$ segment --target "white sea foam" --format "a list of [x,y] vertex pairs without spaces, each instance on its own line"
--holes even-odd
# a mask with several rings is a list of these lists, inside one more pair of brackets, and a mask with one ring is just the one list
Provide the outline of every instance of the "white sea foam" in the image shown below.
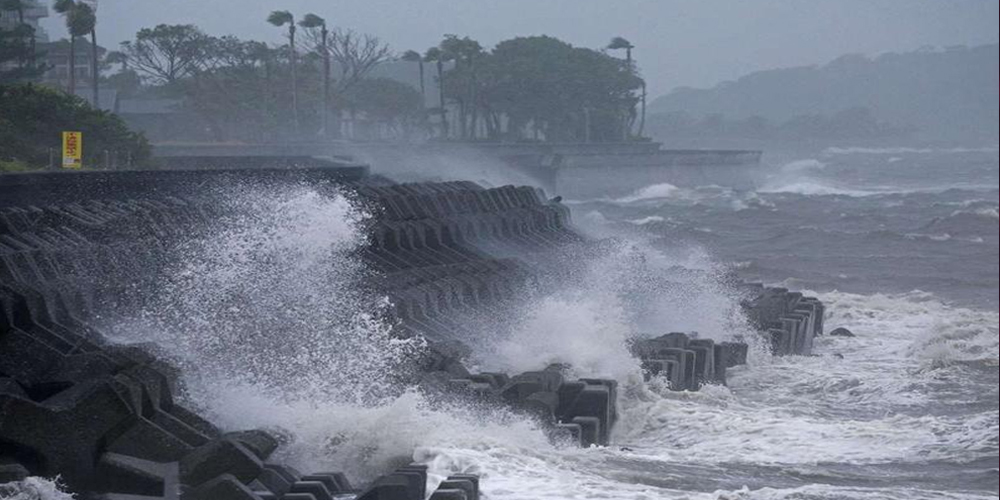
[[647,186],[636,191],[629,195],[616,199],[621,203],[630,203],[652,199],[669,198],[677,195],[683,192],[681,188],[669,183],[660,183]]
[[[995,410],[974,414],[924,414],[935,395],[934,388],[952,367],[933,360],[996,363],[996,317],[991,313],[948,306],[929,294],[863,295],[834,292],[820,295],[829,307],[828,326],[847,326],[857,334],[856,338],[820,337],[816,357],[795,356],[765,360],[729,371],[730,387],[709,386],[696,393],[669,392],[657,384],[625,386],[620,397],[619,419],[612,448],[580,450],[549,447],[527,448],[503,443],[497,436],[472,447],[436,446],[421,449],[429,463],[482,472],[490,494],[500,498],[531,499],[604,498],[616,499],[776,499],[809,498],[826,499],[987,498],[975,493],[938,495],[936,491],[897,487],[873,488],[816,484],[786,488],[747,488],[704,493],[664,488],[669,481],[653,479],[657,470],[680,470],[679,474],[724,474],[735,466],[772,466],[784,470],[826,464],[882,464],[946,460],[959,462],[996,455],[999,414]],[[948,389],[948,404],[963,405],[983,394],[954,394]],[[594,350],[618,345],[614,336],[605,343],[585,335]]]
[[652,215],[654,216],[648,216],[641,218],[628,220],[629,223],[640,226],[660,222],[664,222],[665,218],[661,216]]
[[159,343],[181,362],[195,392],[201,380],[213,384],[220,380],[249,378],[261,387],[286,395],[300,390],[312,395],[318,392],[359,402],[392,391],[391,374],[404,368],[398,364],[416,344],[389,338],[389,326],[379,319],[387,304],[384,298],[365,293],[364,281],[371,277],[352,253],[364,240],[360,227],[365,217],[340,193],[322,194],[308,187],[269,191],[267,195],[254,189],[223,192],[226,214],[208,234],[184,243],[162,284],[133,324],[121,323],[116,328],[131,340],[150,340]]
[[1000,214],[997,207],[987,208],[989,207],[984,207],[974,211],[975,214],[983,216],[994,219],[1000,218]]
[[[400,401],[401,381],[410,380],[408,359],[422,347],[419,339],[402,340],[390,337],[390,325],[381,319],[388,304],[385,298],[368,292],[371,275],[353,252],[364,242],[363,225],[367,216],[341,194],[304,187],[259,189],[251,186],[234,186],[218,194],[223,207],[221,218],[204,233],[180,244],[157,289],[131,320],[119,319],[110,329],[116,341],[153,341],[182,369],[186,390],[184,398],[231,429],[259,426],[280,428],[290,436],[289,450],[297,450],[298,462],[334,463],[355,474],[371,464],[371,472],[385,471],[392,453],[412,453],[411,443],[389,444],[366,455],[358,437],[375,429],[364,422],[376,420],[389,425],[407,422],[394,420]],[[341,448],[333,444],[353,425],[355,432]],[[325,429],[326,438],[319,436],[310,425]],[[376,408],[388,405],[381,415]]]
[[[672,498],[856,498],[932,498],[847,488],[819,486],[693,493],[631,480],[631,467],[709,466],[720,472],[730,463],[791,465],[827,462],[863,464],[977,457],[996,453],[997,412],[974,415],[921,415],[941,377],[972,363],[997,364],[997,315],[952,307],[925,293],[868,296],[836,292],[819,295],[828,306],[828,325],[852,328],[858,338],[819,338],[816,357],[769,358],[755,343],[750,365],[730,370],[730,387],[709,386],[696,393],[677,393],[641,380],[637,361],[628,355],[627,342],[631,335],[689,331],[720,340],[741,336],[753,342],[734,297],[716,279],[717,266],[704,250],[688,247],[656,252],[641,242],[621,243],[601,258],[585,262],[561,292],[528,304],[506,339],[474,346],[482,366],[516,372],[566,362],[577,375],[613,377],[620,382],[620,420],[614,434],[615,444],[633,448],[568,449],[549,442],[533,421],[499,409],[440,407],[415,390],[392,391],[394,373],[407,373],[401,360],[421,346],[392,340],[379,314],[385,303],[358,286],[369,275],[351,255],[360,242],[365,216],[340,194],[324,195],[307,189],[269,195],[267,199],[237,196],[228,228],[188,243],[172,278],[140,322],[118,328],[123,338],[158,341],[191,364],[186,367],[192,398],[226,428],[269,427],[286,436],[278,457],[306,470],[341,469],[362,480],[414,459],[429,464],[432,479],[456,472],[481,473],[484,491],[492,498],[533,500],[579,498],[649,499]],[[948,402],[975,402],[979,394],[955,393]]]
[[996,495],[971,492],[950,492],[933,489],[856,487],[819,484],[812,484],[793,488],[777,488],[767,487],[754,490],[745,487],[739,490],[727,492],[716,492],[712,500],[800,500],[811,499],[864,500],[980,500],[995,499]]
[[33,476],[20,481],[0,484],[0,500],[72,500],[76,497],[71,493],[65,490],[58,479],[49,479]]
[[785,357],[730,371],[729,388],[678,397],[672,394],[633,405],[620,439],[651,460],[762,464],[867,463],[920,461],[937,459],[962,460],[995,455],[998,424],[996,410],[974,415],[926,415],[921,411],[939,396],[948,399],[943,404],[971,404],[986,395],[949,390],[935,396],[935,388],[955,362],[997,364],[997,318],[995,313],[951,307],[924,293],[868,296],[836,292],[819,295],[828,307],[827,327],[844,326],[858,334],[856,338],[820,337],[816,346],[817,357]]
[[808,159],[804,159],[792,161],[785,164],[781,167],[781,170],[786,173],[793,173],[811,171],[821,170],[825,168],[826,164],[816,159],[810,158]]
[[514,316],[524,319],[516,324],[509,337],[481,356],[485,367],[515,372],[541,368],[552,363],[570,364],[579,376],[608,376],[624,384],[633,382],[639,371],[638,363],[628,352],[627,343],[632,336],[657,335],[673,331],[698,331],[704,337],[721,339],[744,333],[745,322],[739,312],[737,299],[716,283],[713,272],[715,265],[704,251],[693,247],[671,254],[655,250],[642,243],[633,241],[617,244],[601,257],[583,262],[575,276],[556,293],[528,304]]
[[828,183],[816,180],[807,180],[791,181],[783,180],[766,184],[757,190],[758,192],[765,193],[785,193],[798,194],[808,196],[824,196],[835,195],[856,197],[876,195],[885,193],[855,189],[833,185]]
[[889,154],[893,155],[904,154],[946,154],[950,153],[954,154],[967,153],[997,153],[1000,149],[995,144],[994,146],[976,147],[936,148],[889,147],[880,148],[864,147],[830,147],[825,149],[823,153],[829,155],[866,154]]

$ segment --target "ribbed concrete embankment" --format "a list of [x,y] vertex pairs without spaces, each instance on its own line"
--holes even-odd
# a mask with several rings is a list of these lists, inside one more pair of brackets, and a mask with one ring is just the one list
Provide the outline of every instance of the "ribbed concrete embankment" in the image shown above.
[[[300,184],[351,190],[377,213],[362,258],[381,275],[377,284],[395,303],[396,335],[424,335],[432,347],[423,362],[425,385],[517,408],[551,423],[552,433],[585,445],[608,443],[615,420],[617,389],[615,381],[595,379],[568,380],[557,365],[521,374],[469,373],[461,363],[470,323],[479,314],[503,314],[525,288],[536,286],[539,264],[567,249],[591,244],[571,227],[568,210],[533,188],[509,186],[489,189],[467,182],[399,184],[365,176],[363,169],[262,169],[245,171],[43,174],[0,178],[0,463],[9,474],[61,475],[74,492],[108,494],[107,498],[276,499],[297,500],[345,498],[417,500],[423,498],[427,471],[419,465],[402,468],[357,491],[341,473],[318,472],[304,474],[268,459],[280,443],[265,431],[224,432],[175,400],[178,372],[143,346],[113,344],[97,328],[93,303],[111,297],[123,303],[141,300],[124,285],[155,279],[171,242],[205,226],[218,212],[217,188],[236,182]],[[745,361],[746,344],[720,343],[672,334],[635,346],[651,374],[664,373],[676,389],[695,389],[702,383],[725,381],[725,369]],[[785,290],[748,286],[746,307],[757,326],[768,334],[778,354],[808,353],[813,335],[822,332],[822,305]],[[457,475],[442,483],[433,499],[471,499],[478,497],[478,478]]]

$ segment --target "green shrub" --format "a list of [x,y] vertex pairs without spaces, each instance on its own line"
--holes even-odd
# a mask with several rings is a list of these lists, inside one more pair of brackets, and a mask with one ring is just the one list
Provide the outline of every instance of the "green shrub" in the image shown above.
[[35,169],[33,167],[22,161],[16,160],[8,161],[4,160],[0,160],[0,173],[9,172],[23,172],[33,170]]
[[106,111],[93,109],[84,99],[50,88],[34,84],[18,85],[0,85],[0,161],[36,166],[43,166],[49,164],[50,150],[55,152],[57,162],[61,152],[63,131],[79,131],[83,133],[84,168],[103,165],[106,152],[117,157],[122,167],[130,160],[131,166],[140,167],[148,162],[151,151],[147,140],[142,134],[131,131],[117,115]]

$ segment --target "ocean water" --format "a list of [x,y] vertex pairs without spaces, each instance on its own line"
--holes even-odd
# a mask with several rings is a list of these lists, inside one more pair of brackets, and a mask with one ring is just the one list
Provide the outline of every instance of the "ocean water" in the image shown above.
[[[492,500],[631,499],[825,499],[977,499],[998,497],[998,149],[941,150],[836,148],[807,157],[775,158],[756,190],[739,192],[716,186],[685,188],[658,183],[621,198],[570,201],[576,223],[589,233],[613,239],[603,255],[581,259],[559,290],[516,308],[506,322],[483,321],[471,363],[478,369],[521,371],[564,362],[575,375],[612,377],[620,383],[619,418],[611,446],[580,449],[549,441],[537,423],[503,409],[441,402],[405,384],[415,378],[406,360],[423,345],[393,339],[382,317],[387,303],[364,284],[372,277],[354,256],[370,215],[354,206],[347,193],[304,187],[275,192],[239,185],[219,195],[230,202],[229,218],[176,247],[176,262],[165,266],[167,276],[139,310],[105,317],[107,329],[121,342],[152,341],[185,370],[186,400],[227,428],[263,427],[274,430],[284,441],[277,457],[305,470],[343,470],[360,482],[412,460],[428,464],[434,481],[456,472],[480,473],[485,497]],[[733,294],[720,277],[732,271],[750,279],[807,291],[827,304],[827,328],[847,327],[858,336],[818,338],[814,356],[774,358],[754,342]],[[626,345],[631,337],[689,330],[717,340],[741,337],[751,340],[750,362],[729,372],[729,386],[709,386],[696,393],[670,392],[660,380],[645,382]],[[50,482],[35,478],[0,495],[64,499]]]
[[[622,198],[573,201],[577,221],[593,232],[628,237],[681,260],[686,253],[707,253],[715,263],[733,268],[743,277],[810,292],[827,304],[827,328],[848,327],[857,338],[824,337],[817,342],[816,357],[758,358],[731,373],[728,387],[687,395],[667,394],[637,403],[628,413],[637,423],[619,429],[618,442],[630,451],[596,450],[588,459],[614,465],[596,475],[628,487],[590,487],[591,498],[833,499],[996,498],[998,491],[998,169],[996,147],[954,150],[837,148],[819,152],[813,157],[775,160],[755,191],[737,192],[716,186],[685,189],[665,184],[648,186]],[[588,498],[567,493],[564,498]]]

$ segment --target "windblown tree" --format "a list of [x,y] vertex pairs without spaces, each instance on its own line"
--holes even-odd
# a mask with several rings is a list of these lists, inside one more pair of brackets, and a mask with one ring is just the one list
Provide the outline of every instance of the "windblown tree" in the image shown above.
[[96,0],[92,0],[92,2],[84,3],[91,11],[90,30],[91,46],[90,57],[92,82],[91,80],[92,100],[94,107],[100,109],[99,87],[100,75],[99,61],[96,28],[97,21],[96,12],[97,5]]
[[215,140],[222,141],[232,138],[232,134],[237,131],[244,135],[240,139],[262,140],[266,135],[263,131],[276,124],[273,111],[277,106],[270,92],[272,86],[266,68],[273,58],[269,48],[263,42],[243,41],[231,36],[210,39],[209,48],[200,64],[191,76],[177,81],[175,85],[183,94],[188,107],[203,119]]
[[321,135],[325,137],[329,134],[329,119],[330,103],[331,81],[331,60],[329,46],[329,31],[325,20],[316,14],[308,13],[298,24],[306,30],[319,30],[319,36],[318,43],[315,48],[322,59],[323,63],[322,71],[323,75],[323,95],[321,115],[322,119]]
[[161,24],[153,28],[145,28],[136,33],[135,41],[126,41],[121,44],[122,64],[141,75],[149,83],[156,85],[169,85],[183,78],[192,76],[204,66],[214,49],[214,39],[192,25],[169,25]]
[[[623,37],[618,36],[613,38],[608,45],[606,49],[613,50],[626,50],[626,64],[633,69],[632,49],[635,48],[633,44]],[[641,116],[638,135],[642,136],[645,123],[646,107],[646,91],[645,82],[643,81],[640,95],[641,109]],[[630,121],[628,129],[630,132],[635,119],[635,113],[634,108],[630,110]]]
[[439,47],[431,47],[425,52],[424,59],[425,61],[434,63],[436,67],[436,77],[438,90],[439,104],[437,110],[440,118],[441,128],[441,137],[446,139],[449,135],[449,126],[447,116],[444,81],[444,64],[447,57]]
[[448,34],[439,45],[444,60],[454,61],[454,68],[448,73],[451,77],[446,88],[457,104],[458,110],[459,138],[464,139],[475,138],[478,121],[477,88],[478,84],[477,62],[484,55],[482,47],[478,42],[467,37],[460,38],[456,35]]
[[[72,0],[57,0],[52,6],[56,12],[64,16],[67,29],[69,35],[68,76],[68,92],[74,95],[76,88],[76,39],[93,32],[96,21],[96,15],[90,5]],[[91,69],[96,71],[96,67]]]
[[[403,139],[408,137],[422,126],[423,114],[423,105],[421,96],[412,86],[389,78],[366,78],[350,89],[343,97],[344,103],[352,114],[362,113],[377,126],[384,126],[392,137]],[[379,131],[369,131],[369,137],[380,137]]]
[[274,11],[268,16],[267,21],[274,26],[279,27],[288,26],[288,34],[289,42],[288,49],[291,71],[291,91],[292,105],[293,125],[296,135],[300,128],[299,118],[297,68],[296,25],[294,17],[290,11]]
[[337,108],[340,99],[356,85],[368,76],[374,68],[391,58],[390,48],[376,36],[365,34],[359,34],[351,30],[337,29],[329,31],[324,41],[321,29],[311,28],[304,31],[305,39],[318,52],[323,49],[329,56],[337,79],[331,82],[331,92],[334,102],[333,108]]
[[338,67],[340,78],[337,85],[337,93],[345,92],[367,76],[374,68],[390,59],[391,53],[390,48],[375,35],[359,34],[351,30],[337,30],[330,36],[330,49],[333,60]]
[[[445,74],[445,80],[475,81],[475,105],[486,117],[487,130],[491,137],[506,136],[514,140],[522,139],[529,129],[533,138],[554,141],[577,141],[589,138],[605,141],[619,141],[627,132],[629,109],[633,109],[638,101],[633,92],[642,86],[642,81],[629,64],[594,50],[576,47],[551,37],[538,36],[517,38],[501,42],[489,53],[476,56],[475,73],[471,73],[468,65],[459,63]],[[463,84],[445,84],[449,97],[455,93],[468,92]]]
[[626,52],[626,59],[627,63],[631,65],[632,61],[632,54],[631,52],[634,47],[628,40],[620,36],[612,38],[606,49],[615,50],[620,50],[624,49]]
[[408,50],[401,55],[400,59],[404,61],[417,63],[419,74],[419,86],[421,95],[424,100],[426,100],[425,78],[424,59],[419,52],[412,50]]
[[119,70],[115,73],[111,74],[104,79],[106,85],[115,90],[121,95],[126,96],[132,96],[138,93],[142,87],[141,79],[138,74],[129,67],[128,60],[124,53],[117,51],[109,51],[104,58],[104,63],[110,66],[115,65],[119,65]]

